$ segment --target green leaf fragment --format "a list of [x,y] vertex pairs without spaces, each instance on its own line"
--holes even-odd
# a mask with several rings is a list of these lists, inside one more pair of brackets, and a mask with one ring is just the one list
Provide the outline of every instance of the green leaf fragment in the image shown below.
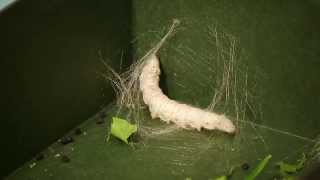
[[214,179],[215,180],[227,180],[229,178],[225,175],[221,176],[220,176]]
[[303,168],[307,159],[305,154],[303,154],[301,159],[300,160],[299,159],[297,164],[290,164],[282,162],[282,161],[276,164],[280,167],[280,174],[284,176],[288,174],[292,174],[297,172]]
[[113,117],[112,119],[111,130],[111,135],[112,135],[128,144],[128,139],[133,133],[137,132],[137,125],[131,124],[126,120],[117,117]]
[[236,167],[231,167],[229,170],[228,174],[227,175],[223,175],[215,178],[211,178],[208,180],[227,180],[233,175],[235,168]]
[[297,180],[298,178],[294,176],[286,176],[288,177],[283,177],[283,179],[281,180]]
[[258,165],[255,169],[253,169],[249,175],[244,179],[246,180],[254,180],[262,171],[268,163],[272,157],[272,155],[267,155]]

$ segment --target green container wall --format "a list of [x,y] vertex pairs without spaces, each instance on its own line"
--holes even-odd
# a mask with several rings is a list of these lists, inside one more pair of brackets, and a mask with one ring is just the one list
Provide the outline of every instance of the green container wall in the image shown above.
[[55,0],[45,1],[27,0],[18,2],[0,13],[0,58],[1,62],[0,69],[1,86],[0,90],[1,98],[1,123],[0,130],[1,134],[0,153],[2,157],[0,177],[5,175],[22,164],[68,131],[98,111],[103,104],[108,104],[113,97],[112,89],[99,75],[104,69],[98,55],[99,50],[104,57],[110,58],[113,65],[119,64],[121,50],[125,49],[127,53],[125,62],[130,63],[130,51],[129,42],[131,38],[131,4],[125,0],[113,1],[96,0],[92,1],[80,0]]

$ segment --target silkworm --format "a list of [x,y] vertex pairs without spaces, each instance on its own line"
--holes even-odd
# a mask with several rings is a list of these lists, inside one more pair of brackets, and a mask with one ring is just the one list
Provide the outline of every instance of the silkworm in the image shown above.
[[148,107],[152,118],[159,118],[164,121],[168,123],[172,122],[179,127],[187,129],[197,129],[199,132],[202,128],[209,130],[218,130],[229,133],[234,133],[236,129],[231,120],[228,119],[225,115],[221,115],[194,107],[190,105],[184,104],[170,99],[164,94],[159,86],[160,75],[161,73],[160,69],[159,60],[155,54],[156,53],[152,53],[146,58],[139,77],[140,90],[142,93],[143,101]]

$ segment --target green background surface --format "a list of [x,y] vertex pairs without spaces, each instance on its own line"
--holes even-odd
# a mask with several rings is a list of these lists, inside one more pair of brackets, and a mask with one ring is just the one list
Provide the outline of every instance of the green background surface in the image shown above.
[[[126,49],[133,38],[133,58],[140,57],[160,39],[174,18],[178,18],[181,22],[180,28],[159,53],[162,69],[162,87],[171,98],[200,107],[206,107],[212,97],[212,84],[208,83],[211,79],[209,70],[205,64],[213,50],[205,30],[212,25],[217,25],[222,31],[232,34],[240,41],[241,57],[248,67],[250,81],[255,81],[254,92],[257,97],[254,104],[261,114],[259,117],[251,116],[246,120],[265,126],[309,138],[314,139],[319,132],[318,108],[320,104],[319,90],[320,62],[320,23],[320,3],[316,1],[278,1],[274,0],[259,1],[211,0],[194,2],[190,0],[163,1],[137,0],[130,3],[107,3],[103,6],[98,1],[57,5],[64,13],[47,16],[59,21],[67,21],[59,26],[58,31],[70,38],[69,45],[53,37],[49,30],[44,29],[42,39],[38,28],[31,29],[22,37],[16,36],[16,41],[9,41],[9,36],[5,35],[12,47],[19,47],[21,53],[14,53],[8,44],[1,44],[1,49],[8,49],[3,57],[12,63],[8,57],[13,56],[16,64],[30,64],[30,66],[21,65],[15,73],[24,73],[31,72],[30,76],[10,76],[11,71],[7,71],[6,77],[24,78],[37,81],[28,86],[19,87],[20,83],[15,84],[9,92],[15,94],[31,93],[28,100],[40,101],[31,107],[21,96],[17,96],[12,106],[2,105],[10,110],[3,131],[11,145],[5,153],[14,155],[16,162],[11,159],[5,161],[20,163],[61,135],[66,131],[97,111],[99,106],[103,104],[99,83],[91,76],[87,79],[83,77],[83,72],[96,71],[101,67],[97,59],[96,49],[103,49],[104,57],[108,57],[116,65],[121,57],[113,54],[113,50]],[[247,162],[253,167],[257,162],[268,154],[273,154],[271,164],[259,178],[271,180],[277,171],[273,164],[281,160],[296,160],[310,143],[292,136],[285,135],[265,128],[254,128],[243,123],[240,135],[233,137],[213,133],[198,133],[194,131],[178,131],[161,136],[153,137],[146,136],[135,150],[115,141],[104,143],[107,125],[98,126],[94,123],[95,117],[81,126],[89,134],[77,138],[74,144],[61,147],[55,143],[51,148],[54,152],[46,152],[47,158],[34,168],[28,168],[29,162],[20,170],[14,173],[9,179],[103,179],[182,179],[189,177],[196,179],[206,179],[226,173],[231,166]],[[8,29],[0,34],[21,30],[17,21],[25,22],[20,15],[11,15],[12,20],[7,21]],[[38,45],[30,50],[28,39],[17,45],[18,40],[29,37],[29,33],[33,36],[39,35]],[[67,164],[62,163],[53,155],[58,152],[68,154],[72,161]],[[55,93],[52,99],[45,99],[41,92],[53,93],[52,88],[58,88],[63,98],[59,99]],[[49,57],[43,45],[50,38],[55,45]],[[144,126],[166,128],[164,124],[155,120],[144,122]],[[43,76],[54,67],[59,68],[50,76],[57,81],[48,82]],[[49,116],[54,122],[49,125],[46,110],[39,110],[39,107],[53,111]],[[27,118],[22,107],[28,107],[34,115]],[[238,171],[234,179],[242,179],[248,172]],[[62,69],[72,74],[76,80],[60,74]],[[24,12],[18,6],[8,10],[8,14],[16,9],[16,14]],[[68,16],[74,7],[78,7],[77,16]],[[112,118],[112,109],[110,105],[107,109],[107,119]],[[73,87],[70,89],[63,89],[62,82]],[[35,85],[44,84],[48,83],[47,90]],[[77,36],[78,30],[90,29]],[[68,50],[61,48],[61,44],[72,48]],[[51,11],[40,8],[43,14]],[[188,53],[186,49],[191,49],[195,54]],[[234,112],[229,111],[227,115],[232,117]],[[183,52],[178,54],[177,48],[181,48]],[[55,6],[46,4],[48,9]],[[30,17],[30,22],[38,18]],[[19,82],[18,79],[6,82]],[[85,42],[82,47],[80,40]],[[31,62],[25,61],[26,56]],[[106,91],[107,96],[112,92]],[[1,18],[10,16],[5,14]],[[60,82],[61,75],[64,81]],[[39,117],[42,111],[44,116]],[[80,93],[79,98],[75,92]]]

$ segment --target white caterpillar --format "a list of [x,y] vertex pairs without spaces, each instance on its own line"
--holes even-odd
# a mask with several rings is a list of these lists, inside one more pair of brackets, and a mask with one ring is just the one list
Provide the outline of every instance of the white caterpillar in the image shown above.
[[146,59],[139,78],[140,84],[140,89],[142,92],[143,100],[146,105],[148,105],[150,113],[152,118],[159,118],[167,123],[171,122],[182,128],[187,128],[196,129],[200,131],[202,128],[210,130],[218,130],[223,131],[229,133],[235,133],[235,127],[231,121],[227,117],[223,115],[219,115],[215,113],[206,111],[192,106],[180,103],[176,101],[170,99],[165,95],[163,93],[159,86],[159,82],[160,70],[159,61],[155,54],[156,53],[151,53]]

